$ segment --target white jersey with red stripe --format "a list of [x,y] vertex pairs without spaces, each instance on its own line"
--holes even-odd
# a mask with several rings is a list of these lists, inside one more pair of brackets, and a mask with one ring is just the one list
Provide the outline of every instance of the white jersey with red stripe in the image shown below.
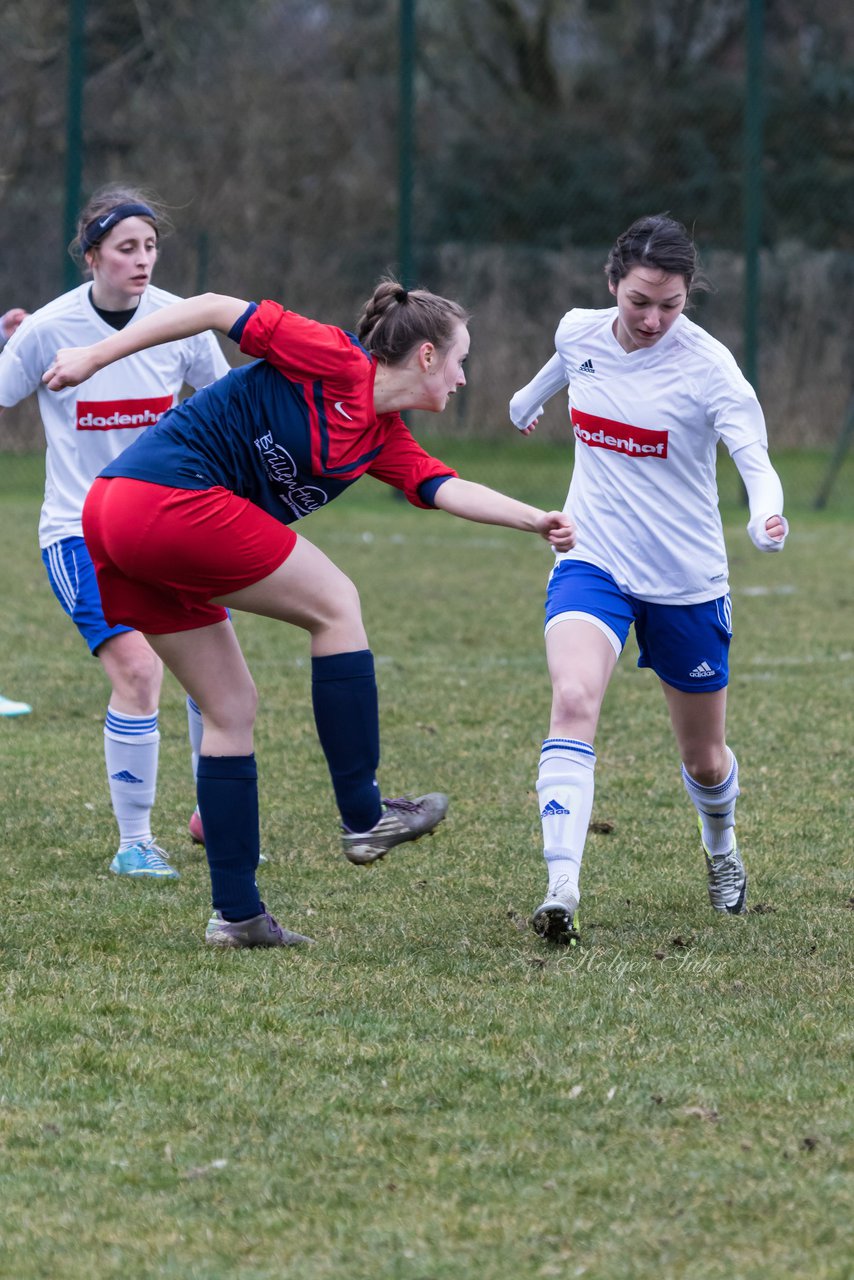
[[615,308],[570,311],[560,322],[555,337],[556,355],[511,401],[511,418],[520,430],[542,412],[542,402],[568,385],[569,412],[575,438],[575,465],[564,509],[577,524],[578,538],[575,548],[557,558],[585,560],[609,572],[623,591],[649,602],[691,604],[720,597],[728,590],[728,568],[716,486],[716,448],[721,440],[731,454],[748,445],[767,446],[765,419],[754,392],[725,346],[682,314],[654,346],[626,353],[614,335]]
[[[169,343],[129,356],[108,366],[77,387],[51,393],[41,379],[60,347],[88,346],[116,332],[98,313],[91,303],[89,282],[63,295],[32,314],[12,336],[0,356],[0,406],[10,407],[36,392],[47,444],[45,494],[39,524],[39,541],[42,549],[65,537],[82,536],[81,511],[91,483],[101,470],[176,402],[183,385],[201,389],[225,374],[230,368],[212,332]],[[150,285],[141,297],[131,324],[180,299],[170,293]]]

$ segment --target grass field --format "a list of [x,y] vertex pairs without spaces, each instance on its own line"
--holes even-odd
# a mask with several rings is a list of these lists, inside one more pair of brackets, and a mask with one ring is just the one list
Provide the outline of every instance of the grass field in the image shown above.
[[[256,745],[262,782],[263,894],[283,922],[318,939],[310,951],[213,954],[201,943],[209,905],[206,865],[185,834],[193,799],[182,697],[171,679],[164,686],[157,834],[183,875],[177,884],[122,883],[107,873],[115,842],[101,752],[104,680],[50,594],[36,546],[41,460],[0,459],[0,512],[5,570],[0,691],[34,704],[32,716],[0,722],[3,833],[0,972],[0,1277],[20,1280],[62,1275],[63,1280],[533,1280],[540,1277],[670,1280],[854,1277],[852,1072],[854,624],[853,458],[823,513],[809,511],[823,460],[779,457],[793,530],[783,556],[762,556],[750,546],[731,468],[722,474],[735,611],[729,738],[741,761],[740,839],[751,878],[751,915],[721,920],[710,911],[695,830],[656,681],[626,652],[611,686],[600,729],[596,800],[583,880],[583,945],[570,951],[546,950],[526,925],[544,885],[534,780],[549,698],[540,631],[548,550],[532,538],[414,511],[368,480],[302,529],[358,581],[380,676],[385,793],[442,788],[453,802],[441,831],[365,871],[342,861],[328,780],[311,721],[307,643],[296,631],[242,615],[236,623],[262,696]],[[470,475],[550,506],[562,503],[566,462],[558,449],[512,445],[436,449]]]

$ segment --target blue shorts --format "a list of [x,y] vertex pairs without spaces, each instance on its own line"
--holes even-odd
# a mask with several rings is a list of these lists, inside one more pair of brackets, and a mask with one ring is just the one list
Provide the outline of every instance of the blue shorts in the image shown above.
[[52,588],[64,610],[71,618],[93,654],[107,639],[132,630],[124,625],[110,626],[104,616],[93,563],[82,537],[69,537],[42,549],[42,558]]
[[546,632],[558,621],[581,617],[597,626],[607,637],[619,657],[633,622],[640,653],[637,666],[650,668],[668,685],[685,692],[709,692],[726,687],[728,680],[728,660],[732,631],[732,607],[729,593],[708,602],[690,605],[668,605],[645,602],[622,591],[609,573],[585,562],[568,559],[557,564],[549,580],[546,603]]

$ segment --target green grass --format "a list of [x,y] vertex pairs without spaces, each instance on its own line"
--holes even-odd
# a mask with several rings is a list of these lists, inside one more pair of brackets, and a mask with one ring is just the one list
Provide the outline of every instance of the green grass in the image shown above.
[[[520,1280],[581,1275],[609,1280],[848,1278],[852,1277],[852,837],[851,741],[854,730],[854,561],[845,470],[827,512],[808,509],[823,463],[805,456],[779,460],[794,530],[783,556],[762,556],[749,546],[732,471],[722,474],[736,611],[729,736],[741,762],[740,830],[756,911],[741,919],[718,919],[709,909],[697,841],[656,679],[623,656],[600,725],[595,817],[613,830],[591,835],[585,860],[582,946],[566,953],[544,949],[525,923],[544,886],[534,779],[550,701],[540,630],[548,551],[533,539],[413,510],[368,481],[302,528],[357,580],[381,678],[384,790],[447,789],[453,804],[440,832],[367,871],[346,865],[338,852],[334,806],[311,719],[307,647],[300,633],[241,615],[236,624],[261,692],[257,748],[262,781],[263,893],[282,921],[318,939],[309,952],[212,954],[201,943],[208,908],[207,869],[184,831],[192,800],[182,698],[173,680],[164,686],[157,834],[183,873],[178,884],[120,883],[106,871],[115,840],[101,756],[104,678],[52,598],[36,550],[40,460],[3,459],[0,500],[6,582],[0,690],[33,703],[33,716],[0,722],[2,804],[0,986],[0,1277],[149,1280]],[[437,447],[467,474],[552,506],[562,501],[565,461],[555,448]]]

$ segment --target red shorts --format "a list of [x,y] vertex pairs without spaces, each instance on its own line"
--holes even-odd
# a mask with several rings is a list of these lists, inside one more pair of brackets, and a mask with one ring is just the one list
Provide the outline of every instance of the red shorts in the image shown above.
[[296,543],[296,533],[249,501],[219,486],[204,490],[186,490],[123,477],[95,479],[83,509],[83,534],[95,567],[104,613],[111,626],[121,623],[148,634],[166,634],[199,628],[220,622],[228,616],[225,608],[210,601],[263,580],[286,560]]

